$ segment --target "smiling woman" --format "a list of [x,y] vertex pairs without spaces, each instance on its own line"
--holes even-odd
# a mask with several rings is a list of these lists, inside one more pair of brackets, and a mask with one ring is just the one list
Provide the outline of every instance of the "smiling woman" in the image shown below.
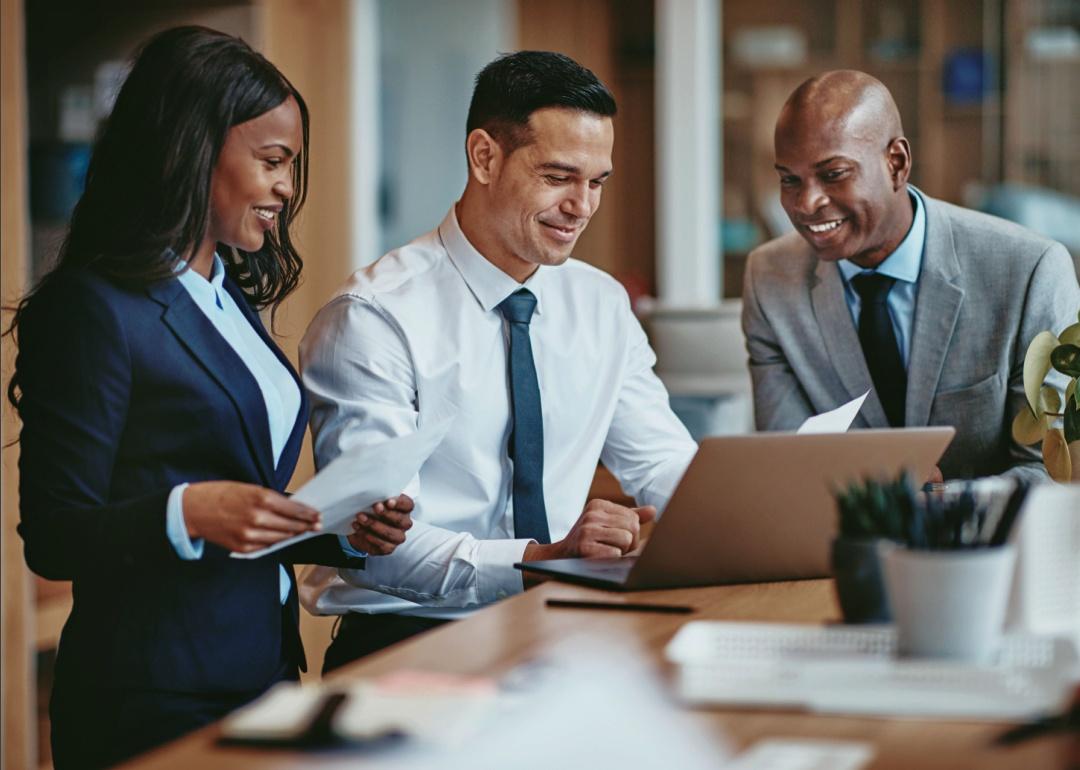
[[94,148],[85,186],[56,266],[18,307],[10,330],[20,350],[8,394],[22,419],[19,530],[30,569],[49,579],[73,580],[74,604],[59,645],[50,710],[55,767],[108,766],[218,718],[303,668],[293,562],[362,567],[367,554],[388,554],[404,541],[413,501],[402,495],[357,518],[354,536],[317,536],[262,559],[230,559],[229,552],[248,552],[321,527],[319,513],[283,495],[299,455],[309,408],[297,375],[264,328],[256,310],[278,305],[298,283],[302,261],[290,240],[290,225],[303,204],[307,175],[308,111],[300,94],[276,68],[241,40],[206,28],[184,27],[161,32],[141,49]]
[[190,265],[207,276],[217,242],[228,243],[248,252],[256,252],[263,247],[266,232],[274,229],[286,202],[293,198],[295,165],[304,142],[305,121],[296,98],[290,95],[285,101],[262,115],[241,124],[229,131],[214,170],[211,188],[211,211],[208,231]]

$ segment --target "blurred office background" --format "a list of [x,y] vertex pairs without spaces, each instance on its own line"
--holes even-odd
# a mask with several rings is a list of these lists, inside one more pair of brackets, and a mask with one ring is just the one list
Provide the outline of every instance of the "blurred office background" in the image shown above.
[[[428,0],[6,0],[3,7],[3,304],[8,305],[51,263],[80,190],[94,133],[126,71],[126,61],[139,40],[179,22],[204,24],[243,36],[276,63],[305,95],[312,113],[311,189],[298,238],[306,261],[304,286],[291,298],[279,322],[282,344],[292,355],[308,320],[351,271],[436,225],[465,184],[464,124],[474,74],[497,53],[528,47],[563,51],[593,69],[618,98],[614,177],[575,255],[614,274],[629,290],[658,350],[659,368],[680,414],[697,435],[750,429],[749,383],[738,322],[742,272],[748,251],[787,228],[772,167],[772,126],[784,98],[801,80],[826,68],[863,68],[886,82],[898,101],[915,156],[914,183],[933,196],[1008,217],[1064,242],[1080,261],[1080,5],[1073,0]],[[48,765],[44,697],[52,654],[70,602],[67,586],[29,580],[17,535],[17,446],[3,450],[4,767]],[[14,437],[18,423],[4,405],[4,443]],[[4,378],[11,372],[12,344],[4,339]],[[311,473],[308,459],[295,480]]]

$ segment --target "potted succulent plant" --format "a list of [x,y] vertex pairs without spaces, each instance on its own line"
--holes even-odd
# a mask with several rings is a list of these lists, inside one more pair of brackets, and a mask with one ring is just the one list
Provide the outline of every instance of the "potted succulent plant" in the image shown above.
[[[1077,382],[1080,377],[1080,312],[1077,323],[1069,326],[1058,337],[1049,331],[1040,332],[1030,343],[1025,355],[1023,377],[1028,409],[1021,409],[1013,420],[1012,435],[1019,444],[1030,445],[1041,442],[1044,463],[1051,478],[1062,483],[1080,479],[1080,395],[1077,391]],[[1059,390],[1044,382],[1052,369],[1069,378],[1063,402]]]
[[972,482],[955,491],[918,491],[906,473],[895,481],[863,480],[835,493],[839,514],[839,535],[833,546],[833,565],[838,597],[846,622],[895,621],[901,653],[984,660],[994,649],[1003,624],[1015,556],[1013,547],[1005,544],[1028,488],[1022,485],[1012,486],[1009,496],[998,496],[992,534],[987,533],[993,495],[976,494]]
[[1012,492],[991,534],[987,534],[988,506],[977,498],[970,483],[957,493],[921,493],[907,483],[906,498],[897,508],[903,520],[900,542],[881,547],[882,567],[889,604],[897,628],[899,653],[917,656],[958,658],[978,662],[985,661],[996,651],[1003,627],[1015,559],[1015,547],[1005,544],[1028,488],[1020,483]]

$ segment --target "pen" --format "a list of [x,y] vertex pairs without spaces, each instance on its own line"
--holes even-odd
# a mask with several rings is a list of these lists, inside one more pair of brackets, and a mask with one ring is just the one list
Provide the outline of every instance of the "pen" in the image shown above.
[[1071,732],[1080,729],[1080,718],[1066,714],[1062,715],[1042,718],[1007,729],[994,739],[994,743],[1000,745],[1013,745],[1034,738],[1059,732]]
[[1072,703],[1063,713],[1047,716],[1007,729],[994,739],[994,743],[1001,745],[1013,745],[1029,739],[1060,732],[1077,732],[1080,728],[1080,686],[1075,690],[1075,696]]
[[610,610],[617,610],[643,612],[651,612],[671,614],[687,614],[695,611],[693,607],[677,605],[597,601],[562,599],[553,598],[545,600],[548,607],[563,608]]
[[1010,532],[1014,525],[1024,501],[1029,491],[1029,486],[1026,482],[1020,481],[1008,498],[1005,508],[989,542],[990,547],[1004,545]]

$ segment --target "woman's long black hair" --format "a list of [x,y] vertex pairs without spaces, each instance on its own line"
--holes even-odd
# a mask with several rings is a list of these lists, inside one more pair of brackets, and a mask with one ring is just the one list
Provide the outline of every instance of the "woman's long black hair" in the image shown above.
[[[289,227],[305,201],[308,170],[309,114],[301,95],[275,66],[239,38],[203,27],[187,26],[169,29],[153,37],[141,48],[95,143],[82,196],[76,206],[55,266],[18,304],[7,332],[17,340],[19,323],[26,306],[53,276],[69,268],[87,268],[122,286],[137,288],[173,276],[179,259],[190,256],[203,240],[208,226],[212,174],[230,128],[268,112],[293,96],[299,108],[303,127],[303,148],[293,170],[294,193],[259,251],[247,252],[217,245],[228,275],[238,284],[255,308],[276,307],[297,286],[303,262],[289,238]],[[12,404],[18,406],[18,371],[9,382],[7,395]]]

